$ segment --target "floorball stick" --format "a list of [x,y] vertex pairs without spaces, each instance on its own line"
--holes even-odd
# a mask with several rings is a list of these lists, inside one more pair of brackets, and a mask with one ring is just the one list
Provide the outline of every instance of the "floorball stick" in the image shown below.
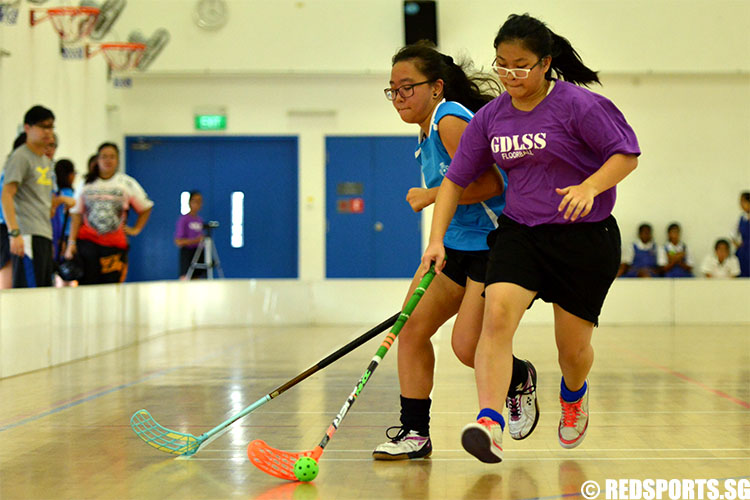
[[312,450],[294,453],[275,449],[269,446],[263,440],[255,440],[248,444],[248,457],[255,466],[265,472],[276,477],[293,481],[300,479],[295,473],[295,465],[299,462],[310,468],[310,459],[314,460],[312,478],[316,477],[318,468],[317,463],[323,452],[325,447],[333,436],[344,418],[384,357],[395,341],[399,333],[428,287],[435,275],[434,265],[422,279],[387,336],[337,415],[329,426],[321,442]]
[[147,410],[143,409],[136,412],[131,419],[131,427],[138,437],[154,448],[167,453],[184,456],[189,456],[193,455],[224,433],[233,423],[247,415],[264,404],[355,349],[383,332],[396,323],[402,313],[396,313],[391,317],[355,339],[268,394],[212,429],[197,437],[191,434],[177,431],[166,428],[157,423]]

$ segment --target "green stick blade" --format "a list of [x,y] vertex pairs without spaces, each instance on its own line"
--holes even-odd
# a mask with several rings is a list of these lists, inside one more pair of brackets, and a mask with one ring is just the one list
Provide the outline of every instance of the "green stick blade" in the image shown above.
[[151,446],[163,452],[178,455],[192,455],[200,445],[202,440],[190,434],[180,432],[168,429],[162,426],[155,421],[148,411],[143,409],[136,412],[131,418],[131,427],[138,437]]

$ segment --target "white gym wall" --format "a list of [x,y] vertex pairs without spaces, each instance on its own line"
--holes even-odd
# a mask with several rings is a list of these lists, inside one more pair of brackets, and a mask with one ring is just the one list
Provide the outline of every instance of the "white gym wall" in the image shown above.
[[[58,38],[47,22],[31,28],[28,23],[29,3],[24,2],[17,26],[0,25],[0,46],[12,54],[0,59],[0,157],[8,153],[26,109],[40,103],[55,111],[60,145],[57,158],[70,157],[83,172],[86,159],[105,139],[122,143],[125,135],[193,135],[193,112],[200,106],[221,106],[227,109],[229,135],[299,135],[300,280],[316,294],[316,304],[334,304],[346,284],[325,283],[324,139],[326,135],[416,134],[416,128],[402,123],[381,92],[387,85],[391,57],[403,42],[402,0],[227,0],[229,20],[219,31],[202,31],[193,21],[194,0],[130,0],[107,38],[122,41],[135,28],[148,36],[160,27],[169,30],[172,39],[147,72],[136,76],[132,89],[114,89],[107,80],[103,58],[66,62],[59,57]],[[750,59],[750,2],[743,0],[545,0],[510,2],[475,0],[438,0],[438,32],[442,51],[468,57],[487,68],[493,56],[492,40],[508,13],[527,12],[544,20],[553,30],[570,39],[588,65],[599,71],[604,85],[592,89],[611,98],[625,114],[638,135],[643,152],[638,170],[621,184],[615,213],[627,245],[642,221],[653,223],[656,239],[662,243],[667,223],[678,221],[697,262],[712,249],[715,238],[728,235],[739,214],[738,192],[750,189]],[[730,320],[750,324],[750,282],[726,285],[697,280],[686,286],[662,282],[616,283],[603,315],[617,321],[658,323]],[[351,283],[365,303],[341,304],[353,311],[342,319],[370,321],[371,311],[389,310],[400,303],[400,293],[386,304],[371,305],[400,286],[378,281]],[[532,309],[530,320],[547,321],[545,308]],[[3,337],[15,324],[6,323],[6,309],[0,307]],[[718,297],[723,308],[710,306]],[[65,4],[51,0],[45,6]]]

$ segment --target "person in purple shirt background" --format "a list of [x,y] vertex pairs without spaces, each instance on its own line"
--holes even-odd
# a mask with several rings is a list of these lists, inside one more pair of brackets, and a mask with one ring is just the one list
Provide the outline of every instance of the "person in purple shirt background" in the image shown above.
[[[190,212],[181,216],[178,220],[174,237],[175,243],[180,249],[180,279],[184,279],[187,273],[197,248],[203,238],[203,220],[198,214],[202,206],[202,194],[198,191],[191,191],[189,199]],[[195,269],[191,278],[193,279],[205,277],[205,269]]]
[[507,205],[493,233],[486,279],[486,302],[483,325],[475,357],[475,372],[480,409],[477,419],[462,430],[462,447],[483,462],[502,461],[503,399],[511,378],[513,336],[524,313],[537,297],[553,304],[558,357],[562,375],[560,398],[562,413],[558,428],[558,440],[565,449],[580,445],[588,428],[588,374],[593,363],[592,334],[609,288],[620,266],[621,242],[618,226],[611,214],[615,200],[615,185],[636,168],[640,151],[635,134],[620,111],[608,99],[579,86],[599,82],[597,73],[586,67],[570,43],[547,28],[544,23],[526,14],[510,16],[500,29],[494,41],[496,59],[493,65],[507,91],[477,112],[468,125],[437,196],[428,248],[423,255],[422,269],[425,273],[433,261],[439,271],[444,261],[443,237],[464,187],[495,163],[508,174]]

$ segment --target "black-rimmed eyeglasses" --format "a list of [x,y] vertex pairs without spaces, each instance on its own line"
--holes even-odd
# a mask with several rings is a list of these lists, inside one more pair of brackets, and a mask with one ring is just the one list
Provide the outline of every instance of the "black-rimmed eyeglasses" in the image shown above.
[[390,101],[396,100],[395,99],[398,94],[403,98],[411,97],[414,93],[414,87],[428,83],[431,83],[435,80],[426,80],[426,81],[403,85],[397,88],[388,88],[384,89],[384,93],[386,98]]

